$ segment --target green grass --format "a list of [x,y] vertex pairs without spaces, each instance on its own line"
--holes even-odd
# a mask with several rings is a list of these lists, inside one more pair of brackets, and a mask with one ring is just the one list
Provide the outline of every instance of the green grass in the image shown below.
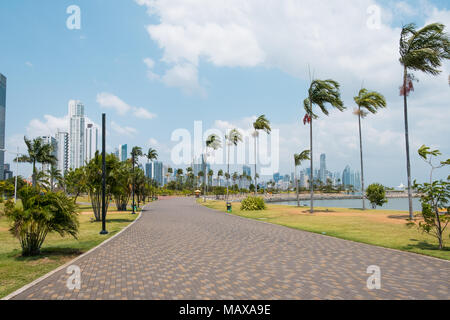
[[[382,210],[369,210],[334,208],[316,208],[317,212],[313,215],[309,214],[308,208],[298,208],[293,206],[279,205],[268,205],[268,210],[251,212],[241,211],[239,203],[233,203],[233,214],[239,216],[280,225],[301,230],[317,233],[358,242],[426,255],[443,259],[450,260],[450,248],[449,229],[445,233],[444,241],[448,244],[444,250],[438,250],[438,243],[436,238],[418,231],[416,227],[410,228],[406,226],[408,215],[406,211]],[[221,201],[208,201],[205,205],[210,208],[221,211],[226,211],[226,203]]]
[[79,215],[80,227],[78,240],[68,237],[62,238],[56,234],[49,235],[44,243],[41,256],[22,258],[19,241],[9,233],[9,223],[5,217],[0,217],[0,298],[5,296],[75,258],[80,255],[86,252],[117,233],[136,219],[138,215],[132,215],[127,213],[108,214],[107,221],[107,229],[110,233],[106,236],[99,235],[101,228],[101,222],[92,222],[93,215]]

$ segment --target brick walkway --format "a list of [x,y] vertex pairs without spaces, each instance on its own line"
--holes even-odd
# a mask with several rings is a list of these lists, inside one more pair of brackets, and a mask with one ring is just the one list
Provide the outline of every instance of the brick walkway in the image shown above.
[[[241,218],[210,210],[194,203],[192,199],[169,199],[152,204],[149,209],[143,212],[141,219],[116,238],[76,262],[82,273],[82,289],[71,291],[65,286],[69,276],[64,269],[17,295],[14,299],[332,299],[450,299],[450,262],[332,238]],[[368,290],[366,286],[368,275],[366,271],[369,264],[381,267],[382,281],[380,290]]]

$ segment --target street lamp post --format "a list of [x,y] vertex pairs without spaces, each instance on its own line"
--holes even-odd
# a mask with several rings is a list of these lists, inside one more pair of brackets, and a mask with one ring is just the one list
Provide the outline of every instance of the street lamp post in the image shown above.
[[106,235],[109,233],[106,229],[106,135],[106,115],[102,113],[102,231],[99,233],[102,235]]

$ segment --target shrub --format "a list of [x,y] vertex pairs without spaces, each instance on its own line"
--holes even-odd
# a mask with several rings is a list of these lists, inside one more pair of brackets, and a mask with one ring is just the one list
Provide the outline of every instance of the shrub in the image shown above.
[[241,206],[241,210],[246,211],[253,211],[264,210],[267,208],[263,199],[259,197],[254,197],[250,196],[248,197],[242,201]]
[[23,256],[32,256],[39,255],[41,247],[48,233],[56,232],[62,236],[70,235],[76,238],[79,225],[77,217],[77,207],[74,202],[63,193],[55,193],[51,192],[44,194],[40,194],[35,188],[25,187],[19,191],[19,198],[22,200],[23,208],[17,206],[10,200],[5,206],[5,211],[6,215],[12,223],[10,231],[20,241]]
[[371,204],[373,209],[376,209],[377,206],[383,206],[384,204],[388,202],[386,198],[386,194],[384,186],[380,184],[376,183],[375,184],[371,184],[367,189],[366,195]]

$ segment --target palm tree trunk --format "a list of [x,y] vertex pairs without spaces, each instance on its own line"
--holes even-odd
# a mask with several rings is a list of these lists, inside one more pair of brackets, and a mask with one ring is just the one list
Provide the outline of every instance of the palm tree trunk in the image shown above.
[[204,175],[204,202],[206,202],[206,186],[207,182],[206,178],[207,180],[206,165],[206,154],[205,152],[203,159]]
[[[227,163],[227,167],[228,177],[230,173],[230,145],[228,145]],[[229,200],[229,179],[227,179],[227,204]]]
[[405,129],[406,151],[407,167],[408,189],[409,214],[409,218],[412,220],[414,218],[413,211],[412,197],[411,176],[410,156],[409,137],[408,121],[407,104],[407,92],[406,88],[407,82],[407,69],[408,68],[404,67],[404,78],[403,85],[404,103],[404,107]]
[[132,159],[132,173],[133,177],[132,186],[132,212],[134,215],[135,211],[135,177],[134,172],[135,172],[134,168],[135,164],[135,159],[133,154]]
[[33,188],[36,187],[36,161],[33,161],[33,167],[32,180],[32,184]]
[[255,197],[257,193],[257,175],[256,177],[257,173],[257,132],[255,129],[255,151],[254,149],[255,155],[255,170],[254,174],[255,180],[254,178],[255,182]]
[[311,115],[310,130],[310,183],[310,213],[313,214],[314,212],[314,205],[313,201],[314,195],[314,189],[313,170],[313,136],[312,138],[313,130],[313,118]]
[[364,177],[363,158],[362,136],[361,123],[361,116],[360,111],[361,113],[361,108],[359,107],[358,119],[359,121],[359,129],[360,147],[360,151],[361,171],[361,188],[362,200],[363,210],[366,210],[365,201],[365,196]]
[[297,206],[300,207],[299,196],[299,183],[297,174],[297,170],[296,167],[297,169],[296,165],[294,168],[295,172],[295,176],[296,190]]

